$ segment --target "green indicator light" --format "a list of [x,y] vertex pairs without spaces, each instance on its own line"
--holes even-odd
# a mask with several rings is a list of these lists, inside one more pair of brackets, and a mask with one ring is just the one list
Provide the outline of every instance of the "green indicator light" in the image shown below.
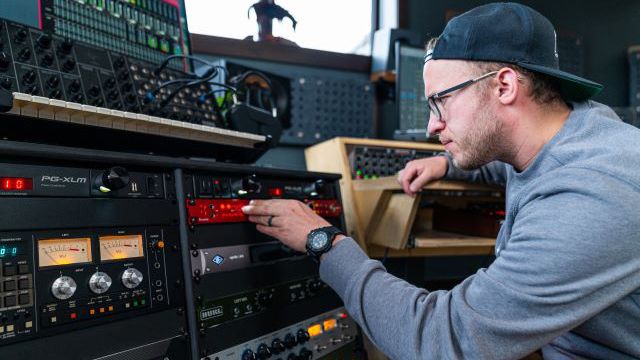
[[146,300],[144,299],[141,300],[141,305],[145,305],[146,304]]
[[368,179],[371,177],[369,175],[365,175],[364,178],[364,179]]
[[358,175],[362,175],[362,171],[358,169],[356,172]]
[[133,306],[136,307],[138,306],[138,301],[136,300],[133,301]]
[[148,41],[148,46],[155,49],[158,47],[158,42],[156,37],[154,36],[149,36]]

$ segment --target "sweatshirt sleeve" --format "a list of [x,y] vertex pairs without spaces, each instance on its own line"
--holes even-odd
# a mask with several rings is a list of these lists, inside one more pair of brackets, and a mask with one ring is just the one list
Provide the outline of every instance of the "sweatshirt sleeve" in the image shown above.
[[347,309],[373,342],[392,359],[437,359],[460,358],[487,359],[511,359],[523,357],[584,322],[640,287],[640,248],[637,243],[637,234],[640,227],[639,216],[625,216],[622,224],[616,221],[602,221],[602,215],[611,213],[636,214],[640,197],[635,186],[610,179],[588,183],[579,179],[594,179],[594,174],[578,172],[568,179],[554,178],[555,185],[530,193],[516,214],[507,245],[489,268],[480,270],[450,291],[429,291],[411,285],[387,273],[382,264],[367,257],[352,239],[342,240],[325,256],[320,267],[320,275],[342,298]]
[[447,172],[445,175],[445,179],[452,180],[457,180],[473,182],[504,187],[506,184],[506,164],[498,161],[494,161],[476,170],[467,171],[457,168],[453,163],[451,156],[446,153],[442,154],[447,158],[448,164]]

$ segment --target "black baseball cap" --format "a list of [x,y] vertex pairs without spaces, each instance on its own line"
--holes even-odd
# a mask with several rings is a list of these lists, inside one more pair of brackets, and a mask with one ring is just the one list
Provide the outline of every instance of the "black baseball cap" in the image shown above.
[[602,91],[602,85],[559,69],[559,59],[557,49],[557,35],[550,21],[538,12],[527,6],[515,3],[492,3],[477,7],[451,19],[445,28],[431,54],[431,59],[450,59],[512,63],[528,70],[550,76],[558,80],[562,98],[567,101],[580,101],[588,99]]

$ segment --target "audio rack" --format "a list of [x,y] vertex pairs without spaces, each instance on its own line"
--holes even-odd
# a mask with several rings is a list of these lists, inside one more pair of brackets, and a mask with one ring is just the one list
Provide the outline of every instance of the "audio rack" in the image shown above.
[[1,140],[0,149],[4,162],[0,169],[0,236],[0,354],[27,360],[40,359],[45,352],[48,358],[115,359],[148,359],[191,360],[284,358],[289,360],[364,358],[360,333],[353,319],[346,313],[338,296],[317,277],[318,265],[304,254],[295,252],[262,233],[239,212],[239,207],[252,199],[294,199],[303,201],[336,226],[344,226],[337,175],[296,172],[168,157],[80,149]]

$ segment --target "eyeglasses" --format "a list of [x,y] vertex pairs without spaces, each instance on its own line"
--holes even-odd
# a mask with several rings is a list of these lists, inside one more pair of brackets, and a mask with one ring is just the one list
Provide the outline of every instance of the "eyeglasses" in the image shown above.
[[427,99],[428,106],[429,108],[429,112],[434,114],[439,118],[437,119],[442,119],[442,113],[439,107],[443,106],[442,102],[444,98],[448,97],[448,95],[455,91],[463,89],[483,79],[488,78],[498,73],[498,71],[493,71],[473,79],[464,82],[439,92],[431,95]]

